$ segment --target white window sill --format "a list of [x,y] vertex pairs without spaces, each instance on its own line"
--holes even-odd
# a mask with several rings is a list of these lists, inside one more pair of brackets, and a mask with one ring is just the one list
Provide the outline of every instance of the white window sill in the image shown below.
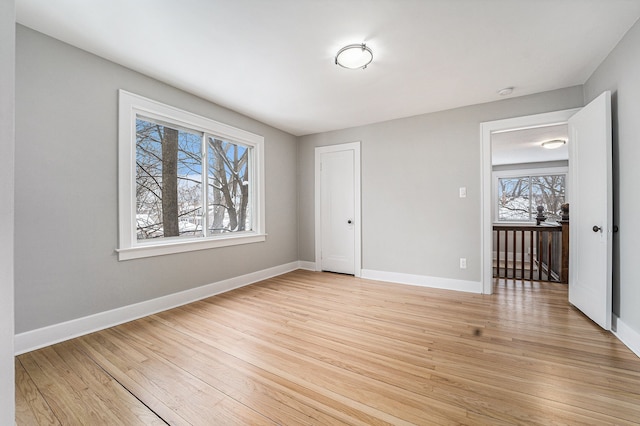
[[266,234],[259,234],[251,233],[249,234],[241,235],[219,236],[214,238],[200,239],[194,239],[182,241],[168,241],[150,244],[139,244],[133,247],[116,249],[119,261],[187,252],[215,248],[262,242],[266,241]]

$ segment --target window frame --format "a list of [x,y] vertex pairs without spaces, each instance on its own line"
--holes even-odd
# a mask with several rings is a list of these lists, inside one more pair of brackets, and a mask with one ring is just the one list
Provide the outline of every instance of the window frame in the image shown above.
[[[265,218],[264,149],[264,137],[229,125],[119,89],[119,114],[118,191],[119,241],[117,251],[119,261],[221,247],[260,242],[266,241]],[[172,125],[247,146],[251,150],[249,166],[252,218],[252,230],[234,233],[216,234],[205,237],[188,237],[145,240],[138,241],[136,234],[136,167],[136,120],[138,116],[162,121]]]
[[533,177],[537,176],[558,175],[565,175],[565,194],[564,192],[565,202],[569,199],[568,166],[561,166],[559,167],[529,168],[523,169],[501,170],[492,172],[493,182],[492,190],[493,194],[493,201],[492,205],[493,209],[493,221],[497,224],[527,224],[536,222],[534,215],[531,220],[521,221],[512,220],[506,221],[500,221],[499,218],[499,198],[498,200],[499,179],[504,178]]

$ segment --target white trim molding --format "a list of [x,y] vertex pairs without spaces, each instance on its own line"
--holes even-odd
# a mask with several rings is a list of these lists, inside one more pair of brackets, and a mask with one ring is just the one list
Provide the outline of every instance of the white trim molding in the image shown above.
[[300,262],[296,261],[244,275],[153,299],[76,319],[44,327],[15,335],[14,344],[15,356],[24,353],[87,334],[190,303],[277,276],[300,268]]
[[633,352],[640,358],[640,333],[633,329],[627,325],[617,316],[614,313],[612,316],[612,326],[611,330],[614,335]]
[[210,238],[190,239],[181,241],[155,242],[148,245],[140,244],[135,247],[116,249],[119,261],[171,254],[222,247],[262,242],[266,241],[266,234],[248,233],[236,233],[229,235],[224,234],[215,238]]
[[316,264],[315,262],[305,261],[299,261],[299,269],[301,269],[311,271],[316,271],[317,269]]
[[[15,335],[14,348],[15,356],[31,351],[147,316],[223,293],[299,269],[316,271],[315,262],[303,261],[296,261],[240,276],[146,301],[33,330]],[[392,272],[361,269],[361,277],[365,279],[432,288],[477,293],[482,293],[482,283],[479,282]],[[627,325],[614,314],[612,324],[612,333],[640,358],[640,334]]]
[[362,269],[362,273],[361,277],[367,279],[394,283],[411,285],[424,287],[459,291],[475,293],[482,293],[482,282],[426,276],[394,272],[381,271]]

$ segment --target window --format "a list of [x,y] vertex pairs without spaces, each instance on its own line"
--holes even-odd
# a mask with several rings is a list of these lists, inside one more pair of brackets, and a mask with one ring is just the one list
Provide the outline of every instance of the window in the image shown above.
[[118,252],[121,260],[224,246],[265,241],[264,228],[263,141],[262,137],[120,90],[120,146],[119,159],[120,245]]
[[565,202],[566,182],[566,167],[557,169],[542,169],[538,171],[523,170],[519,171],[499,172],[494,173],[496,200],[496,208],[495,217],[498,222],[534,222],[538,213],[537,206],[543,206],[543,214],[547,217],[547,221],[558,221],[561,217],[561,205]]

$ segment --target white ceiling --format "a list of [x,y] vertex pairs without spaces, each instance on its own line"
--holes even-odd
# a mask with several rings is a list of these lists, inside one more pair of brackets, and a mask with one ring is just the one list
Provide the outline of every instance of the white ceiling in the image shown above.
[[[16,0],[17,19],[19,23],[298,136],[502,99],[496,90],[514,85],[513,97],[582,84],[640,16],[640,0],[135,0]],[[333,64],[335,53],[346,44],[365,42],[373,49],[374,59],[366,70],[347,70]]]
[[568,140],[568,125],[566,124],[548,126],[517,130],[491,134],[492,160],[492,165],[516,164],[568,160],[568,143],[556,149],[546,149],[541,146],[542,142],[557,139]]

